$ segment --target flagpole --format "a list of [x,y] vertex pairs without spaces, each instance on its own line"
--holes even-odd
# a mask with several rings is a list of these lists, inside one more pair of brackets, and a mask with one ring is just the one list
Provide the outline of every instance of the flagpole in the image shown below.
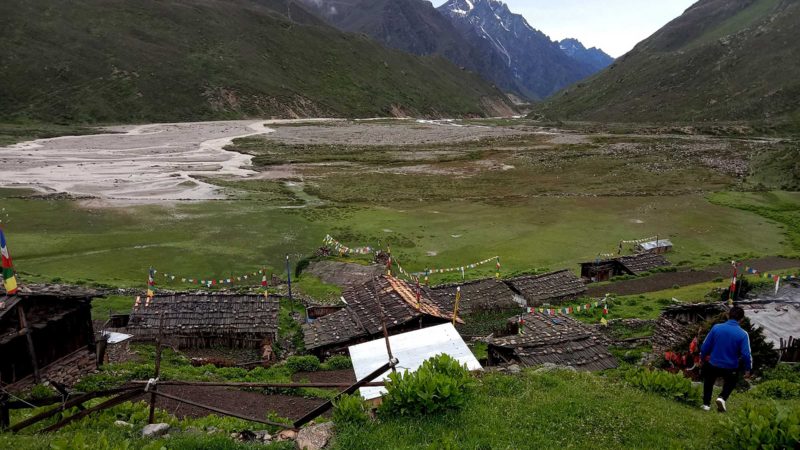
[[738,275],[737,270],[737,265],[736,261],[732,261],[732,265],[733,271],[731,286],[729,290],[729,299],[728,303],[730,307],[733,305],[736,293],[737,275]]
[[287,279],[288,291],[288,295],[291,307],[291,311],[293,314],[294,310],[294,305],[292,296],[291,283],[290,262],[289,258],[289,254],[286,254],[286,258],[285,256],[286,261]]

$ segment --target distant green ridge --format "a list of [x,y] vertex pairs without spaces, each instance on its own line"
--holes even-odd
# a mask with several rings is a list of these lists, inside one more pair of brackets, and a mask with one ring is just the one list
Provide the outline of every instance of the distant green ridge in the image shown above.
[[793,0],[700,0],[683,14],[642,42],[604,71],[586,81],[570,87],[538,107],[534,114],[541,114],[551,119],[592,120],[614,122],[679,122],[757,120],[782,121],[800,126],[800,31],[800,2]]
[[512,113],[505,97],[478,77],[439,58],[422,58],[385,48],[363,36],[342,33],[324,24],[295,3],[281,0],[209,0],[201,2],[182,0],[79,0],[61,3],[44,0],[8,0],[0,2],[0,121],[32,120],[65,123],[170,121],[266,117],[327,116],[383,116],[403,114],[429,116],[479,116]]

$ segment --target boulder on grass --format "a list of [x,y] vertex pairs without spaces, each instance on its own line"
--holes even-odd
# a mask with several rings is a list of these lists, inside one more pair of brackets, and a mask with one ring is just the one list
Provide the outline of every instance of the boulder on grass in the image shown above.
[[147,424],[142,430],[142,437],[153,438],[160,437],[168,433],[170,429],[170,425],[163,423]]
[[295,440],[297,437],[297,432],[293,430],[286,429],[279,432],[276,437],[275,440],[281,442],[279,441],[284,441]]
[[303,450],[322,450],[328,443],[333,435],[333,422],[328,422],[320,424],[307,427],[300,430],[297,436],[296,443],[298,449]]

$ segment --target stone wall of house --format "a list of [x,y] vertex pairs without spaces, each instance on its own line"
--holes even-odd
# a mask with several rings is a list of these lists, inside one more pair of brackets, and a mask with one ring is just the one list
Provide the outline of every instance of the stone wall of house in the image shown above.
[[[86,375],[93,373],[97,371],[96,357],[94,353],[86,349],[81,349],[45,367],[40,369],[40,374],[41,382],[51,381],[71,387]],[[16,391],[21,391],[30,388],[36,384],[32,375],[14,383],[11,387]]]

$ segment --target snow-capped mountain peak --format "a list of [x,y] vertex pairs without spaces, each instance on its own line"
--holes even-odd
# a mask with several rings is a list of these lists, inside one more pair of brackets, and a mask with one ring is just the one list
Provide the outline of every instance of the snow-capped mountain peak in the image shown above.
[[577,59],[572,57],[556,43],[543,33],[531,26],[523,16],[512,12],[504,2],[499,0],[450,0],[438,8],[439,12],[450,20],[454,26],[466,35],[472,35],[487,44],[492,49],[493,56],[499,58],[505,69],[513,78],[513,90],[531,98],[544,98],[568,85],[597,72]]

